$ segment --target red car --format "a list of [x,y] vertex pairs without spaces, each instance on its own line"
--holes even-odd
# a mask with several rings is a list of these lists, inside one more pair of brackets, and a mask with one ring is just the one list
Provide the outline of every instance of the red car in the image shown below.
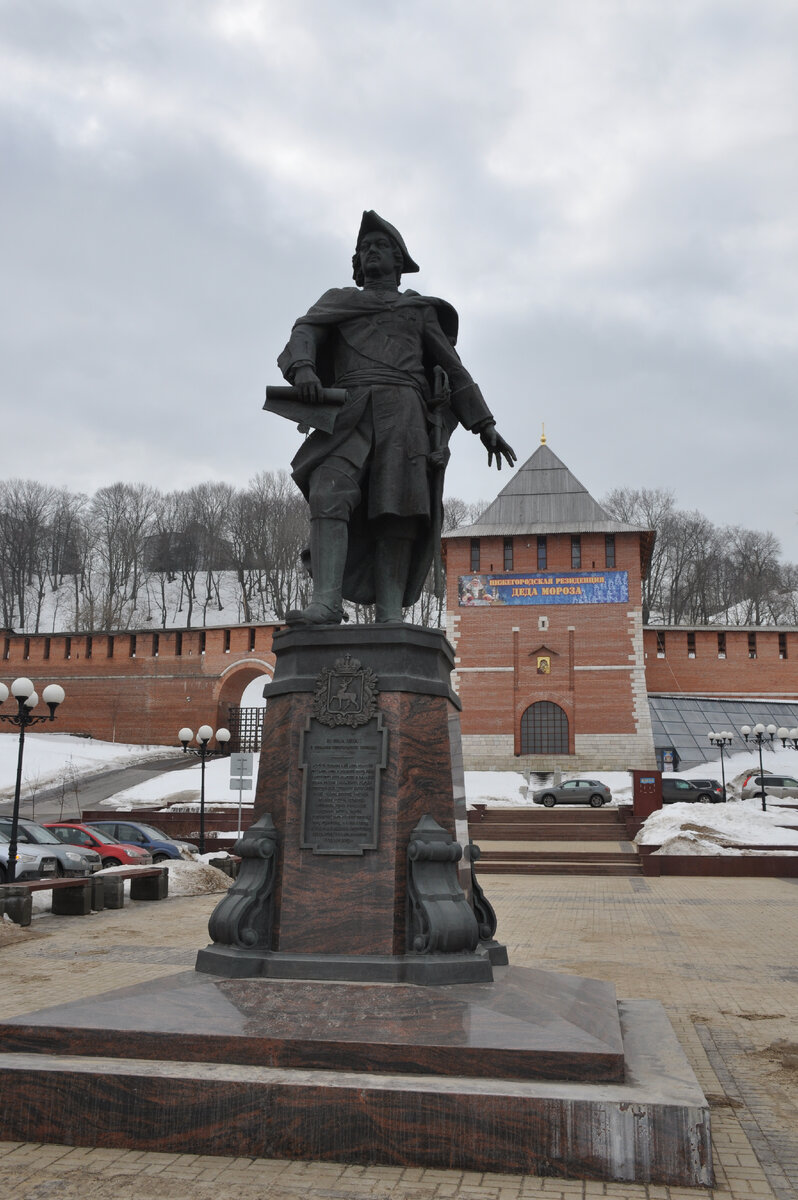
[[123,843],[109,834],[95,830],[92,826],[78,822],[53,822],[45,825],[62,843],[96,850],[101,856],[103,869],[120,865],[131,866],[151,865],[153,859],[149,852],[131,844]]

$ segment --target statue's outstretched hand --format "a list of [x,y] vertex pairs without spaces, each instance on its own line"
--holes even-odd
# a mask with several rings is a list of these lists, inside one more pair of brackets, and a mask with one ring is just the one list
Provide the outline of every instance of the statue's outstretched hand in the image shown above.
[[321,382],[315,371],[310,366],[304,365],[297,368],[294,377],[293,384],[299,394],[299,399],[306,403],[318,404],[323,402],[323,390]]
[[498,432],[494,424],[489,424],[480,431],[480,438],[488,453],[488,465],[492,466],[494,455],[496,460],[497,469],[501,470],[503,457],[510,468],[514,466],[517,457],[513,449]]

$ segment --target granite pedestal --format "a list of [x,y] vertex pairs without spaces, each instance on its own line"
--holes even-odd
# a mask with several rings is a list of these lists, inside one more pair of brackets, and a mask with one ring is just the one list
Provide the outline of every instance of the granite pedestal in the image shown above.
[[267,814],[274,826],[274,862],[271,878],[259,885],[261,894],[271,888],[268,914],[252,896],[252,915],[242,916],[247,883],[243,878],[219,913],[231,912],[231,920],[211,920],[215,943],[198,954],[197,970],[217,975],[440,984],[490,981],[493,965],[507,964],[506,951],[479,928],[480,916],[472,916],[474,937],[451,935],[440,886],[422,921],[443,920],[445,932],[418,951],[413,923],[413,870],[407,855],[420,822],[431,819],[460,850],[459,860],[452,856],[450,877],[462,891],[462,904],[448,903],[455,924],[473,904],[458,702],[450,683],[454,652],[441,631],[395,623],[375,626],[292,628],[274,635],[275,675],[265,690],[267,698],[254,816],[256,822]]
[[0,1023],[0,1086],[4,1100],[4,1137],[15,1140],[223,1155],[287,1157],[703,1186],[712,1184],[708,1106],[658,1002],[616,1000],[612,985],[533,969],[497,968],[495,983],[440,987],[223,979],[188,972]]

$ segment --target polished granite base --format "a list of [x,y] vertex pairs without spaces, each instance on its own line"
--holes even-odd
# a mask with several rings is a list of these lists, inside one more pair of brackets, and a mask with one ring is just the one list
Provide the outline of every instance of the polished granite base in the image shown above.
[[495,983],[440,987],[212,978],[188,972],[0,1023],[0,1083],[6,1139],[200,1153],[286,1157],[710,1186],[712,1181],[708,1106],[659,1003],[647,1001],[616,1002],[612,984],[533,969],[497,969]]
[[196,971],[231,979],[250,978],[321,980],[374,983],[401,983],[421,985],[449,985],[493,980],[493,966],[507,966],[506,947],[495,943],[495,953],[490,946],[482,946],[472,954],[337,955],[311,954],[293,954],[245,949],[215,944],[211,944],[197,954]]

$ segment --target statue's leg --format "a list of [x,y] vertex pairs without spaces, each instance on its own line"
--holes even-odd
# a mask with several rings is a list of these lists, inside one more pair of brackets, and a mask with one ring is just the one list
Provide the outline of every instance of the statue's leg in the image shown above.
[[313,590],[311,602],[305,609],[290,611],[285,618],[289,624],[339,624],[343,619],[342,590],[348,543],[348,520],[360,498],[360,487],[356,477],[357,469],[344,461],[330,460],[316,470],[311,480],[309,495],[311,521],[310,544]]
[[403,621],[403,602],[406,591],[416,531],[416,521],[411,518],[396,518],[386,517],[380,522],[376,545],[375,577],[376,599],[376,622],[381,623]]

